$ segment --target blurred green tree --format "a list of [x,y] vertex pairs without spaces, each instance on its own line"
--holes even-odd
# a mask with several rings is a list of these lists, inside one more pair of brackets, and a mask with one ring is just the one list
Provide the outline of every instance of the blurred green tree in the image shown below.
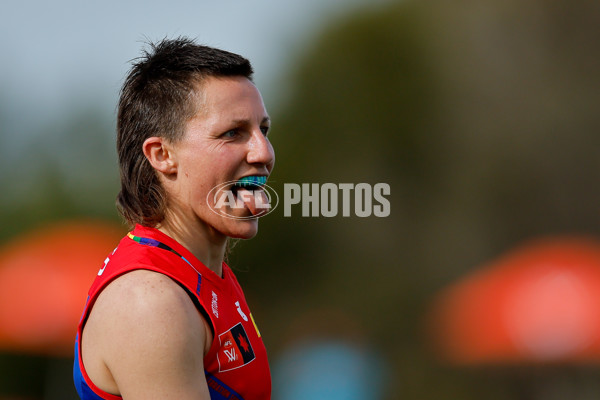
[[[18,158],[13,154],[7,154],[1,158],[0,163],[3,173],[0,177],[0,183],[4,188],[3,195],[0,199],[0,217],[3,222],[0,228],[0,240],[9,238],[46,222],[71,218],[96,218],[117,219],[114,202],[118,188],[118,174],[114,144],[114,129],[109,117],[100,113],[101,107],[90,107],[76,110],[53,123],[44,124],[39,130],[28,135],[31,139],[22,146],[26,148]],[[18,127],[8,124],[2,127],[3,140],[8,140],[13,136],[18,134]]]
[[285,182],[390,183],[391,216],[387,218],[322,218],[283,217],[281,208],[261,221],[261,234],[249,245],[241,244],[231,261],[252,272],[241,276],[261,305],[267,331],[278,334],[265,339],[276,352],[286,344],[286,329],[300,313],[326,305],[346,309],[366,330],[371,341],[391,359],[398,380],[390,398],[501,398],[512,398],[503,378],[494,373],[454,371],[438,366],[429,354],[421,326],[431,295],[448,282],[528,237],[565,232],[600,234],[600,156],[599,115],[595,109],[600,95],[597,68],[600,58],[594,44],[600,39],[598,8],[588,2],[575,4],[559,1],[530,0],[522,3],[489,0],[481,2],[399,2],[363,11],[327,27],[290,68],[291,94],[281,113],[274,116],[273,140],[278,159],[271,183],[280,190]]

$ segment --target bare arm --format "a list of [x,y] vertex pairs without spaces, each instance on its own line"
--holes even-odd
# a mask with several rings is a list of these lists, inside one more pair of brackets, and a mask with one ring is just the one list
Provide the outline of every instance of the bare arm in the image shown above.
[[115,280],[102,292],[93,308],[83,333],[82,346],[84,364],[92,381],[103,390],[122,396],[124,400],[151,400],[155,399],[206,400],[210,398],[204,374],[203,359],[212,339],[210,329],[185,291],[173,281],[164,275],[148,271],[134,271]]

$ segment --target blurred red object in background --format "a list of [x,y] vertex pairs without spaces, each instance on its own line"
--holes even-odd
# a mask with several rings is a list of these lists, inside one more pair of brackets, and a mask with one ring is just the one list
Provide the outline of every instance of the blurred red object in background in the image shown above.
[[600,362],[600,241],[590,238],[565,237],[540,239],[528,243],[510,252],[444,290],[435,300],[429,323],[429,332],[432,336],[439,355],[448,361],[458,364],[492,364],[558,362]]
[[88,289],[106,257],[114,249],[124,232],[118,225],[97,221],[69,221],[43,227],[18,237],[0,247],[0,348],[12,351],[64,357],[72,356],[77,324],[86,301]]

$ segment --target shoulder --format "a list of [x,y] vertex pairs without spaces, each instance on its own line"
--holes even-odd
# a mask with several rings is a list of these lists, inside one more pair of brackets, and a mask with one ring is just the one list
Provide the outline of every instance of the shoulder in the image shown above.
[[184,316],[194,312],[194,306],[187,294],[176,282],[164,275],[156,272],[145,270],[137,270],[122,275],[106,286],[99,295],[92,309],[92,313],[96,318],[117,323],[117,327],[125,326],[129,328],[135,326],[142,321],[146,321],[145,324],[153,322],[162,321],[170,315],[174,318]]
[[122,395],[124,390],[140,390],[140,385],[148,389],[158,382],[168,379],[168,374],[179,374],[183,377],[190,371],[202,368],[204,355],[210,340],[210,332],[204,320],[183,288],[171,279],[163,274],[145,270],[136,270],[128,273],[114,280],[100,293],[92,309],[84,331],[83,350],[88,352],[90,362],[103,367],[107,372],[104,378],[99,374],[101,380],[108,378],[108,387],[114,385]]
[[[205,330],[202,318],[185,290],[169,277],[156,272],[145,270],[136,270],[123,275],[112,282],[100,293],[92,309],[92,313],[95,318],[105,323],[103,331],[114,340],[116,338],[127,338],[134,334],[138,335],[136,340],[141,341],[147,338],[157,344],[156,336],[160,335],[164,339],[170,339],[167,343],[177,340],[193,339],[194,334],[202,334]],[[185,328],[172,338],[165,337],[173,332]]]
[[94,305],[94,309],[99,308],[114,308],[113,312],[121,312],[125,310],[140,312],[144,313],[150,311],[149,308],[163,308],[167,306],[180,305],[185,305],[189,299],[186,293],[174,280],[163,274],[148,270],[136,270],[127,273],[117,278],[104,288]]

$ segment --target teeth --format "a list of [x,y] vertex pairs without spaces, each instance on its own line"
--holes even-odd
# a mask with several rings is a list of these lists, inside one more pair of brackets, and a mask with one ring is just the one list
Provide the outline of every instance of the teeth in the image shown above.
[[268,177],[264,176],[248,176],[240,179],[235,183],[235,186],[241,188],[250,188],[259,187],[263,186],[266,182]]

